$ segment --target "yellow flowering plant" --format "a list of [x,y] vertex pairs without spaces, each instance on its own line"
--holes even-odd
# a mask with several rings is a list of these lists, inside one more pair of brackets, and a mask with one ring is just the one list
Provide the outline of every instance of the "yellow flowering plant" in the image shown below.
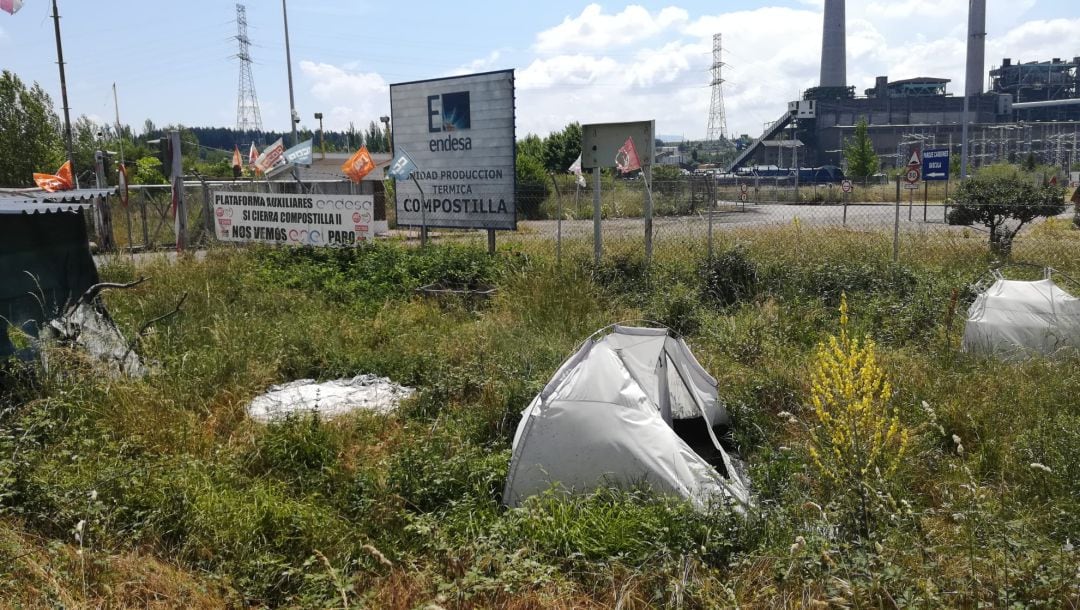
[[867,486],[890,477],[901,463],[909,444],[909,431],[902,426],[890,405],[893,389],[878,358],[875,343],[867,336],[862,342],[848,333],[848,311],[846,295],[841,295],[839,336],[830,336],[827,342],[819,343],[812,367],[810,396],[817,422],[811,433],[809,452],[814,465],[827,484],[836,490],[855,490],[860,501],[864,527],[867,523]]

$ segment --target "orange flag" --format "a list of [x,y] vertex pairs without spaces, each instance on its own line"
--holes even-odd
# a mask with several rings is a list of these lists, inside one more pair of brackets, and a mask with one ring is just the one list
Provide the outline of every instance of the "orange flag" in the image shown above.
[[243,163],[241,154],[238,148],[238,145],[234,145],[234,154],[232,160],[232,165],[234,168],[238,168],[242,167]]
[[38,187],[47,192],[52,192],[70,190],[74,188],[74,181],[72,176],[71,165],[70,161],[66,161],[61,167],[55,175],[40,173],[34,173],[33,178]]
[[358,182],[375,168],[375,164],[366,146],[362,146],[352,157],[341,166],[342,170],[349,179],[354,182]]

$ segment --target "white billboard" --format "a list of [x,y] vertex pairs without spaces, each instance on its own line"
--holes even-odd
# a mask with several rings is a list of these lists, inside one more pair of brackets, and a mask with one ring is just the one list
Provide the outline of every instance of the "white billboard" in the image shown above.
[[375,233],[374,206],[374,195],[324,195],[306,194],[298,195],[219,191],[213,193],[213,206],[217,239],[223,241],[322,246],[348,246],[373,238]]
[[394,151],[406,151],[418,168],[413,174],[423,196],[412,180],[397,181],[395,192],[398,225],[421,225],[421,201],[426,207],[427,226],[516,230],[515,182],[515,103],[513,70],[493,72],[390,85]]

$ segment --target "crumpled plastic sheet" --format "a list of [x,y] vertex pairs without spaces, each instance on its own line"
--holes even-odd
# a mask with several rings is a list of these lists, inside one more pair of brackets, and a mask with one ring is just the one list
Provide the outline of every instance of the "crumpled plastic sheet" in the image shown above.
[[306,415],[315,414],[326,419],[361,410],[384,414],[394,411],[402,400],[414,395],[415,389],[395,384],[387,378],[364,374],[352,378],[320,382],[310,379],[302,379],[279,385],[271,386],[267,392],[253,399],[247,408],[248,415],[259,422],[271,422],[283,419],[290,415]]

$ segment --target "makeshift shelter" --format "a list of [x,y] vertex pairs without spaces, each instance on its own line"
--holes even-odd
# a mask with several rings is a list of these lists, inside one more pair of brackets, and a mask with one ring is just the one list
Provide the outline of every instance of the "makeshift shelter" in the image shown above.
[[[42,330],[61,335],[73,326],[78,328],[79,339],[91,340],[103,334],[120,336],[105,314],[97,311],[100,307],[69,308],[100,279],[90,252],[86,223],[81,211],[92,207],[96,199],[110,193],[114,189],[83,189],[50,193],[33,189],[0,192],[0,359],[16,354],[22,357],[32,357],[32,350],[20,352],[12,341],[12,326],[35,341]],[[126,352],[126,344],[105,346]],[[135,355],[128,353],[121,360],[133,363]]]
[[1059,287],[1050,277],[1051,272],[1048,268],[1045,279],[1034,281],[1006,280],[998,271],[994,272],[995,281],[979,294],[969,309],[962,345],[964,352],[991,354],[1008,359],[1022,358],[1034,353],[1048,355],[1064,350],[1080,349],[1080,300]]
[[556,484],[570,492],[585,492],[607,484],[631,485],[645,482],[657,491],[680,496],[703,508],[715,502],[730,502],[740,510],[750,502],[747,482],[717,438],[715,428],[730,424],[728,413],[717,396],[716,380],[703,369],[682,339],[665,329],[613,326],[595,333],[570,357],[524,411],[513,442],[513,451],[503,498],[510,507]]

